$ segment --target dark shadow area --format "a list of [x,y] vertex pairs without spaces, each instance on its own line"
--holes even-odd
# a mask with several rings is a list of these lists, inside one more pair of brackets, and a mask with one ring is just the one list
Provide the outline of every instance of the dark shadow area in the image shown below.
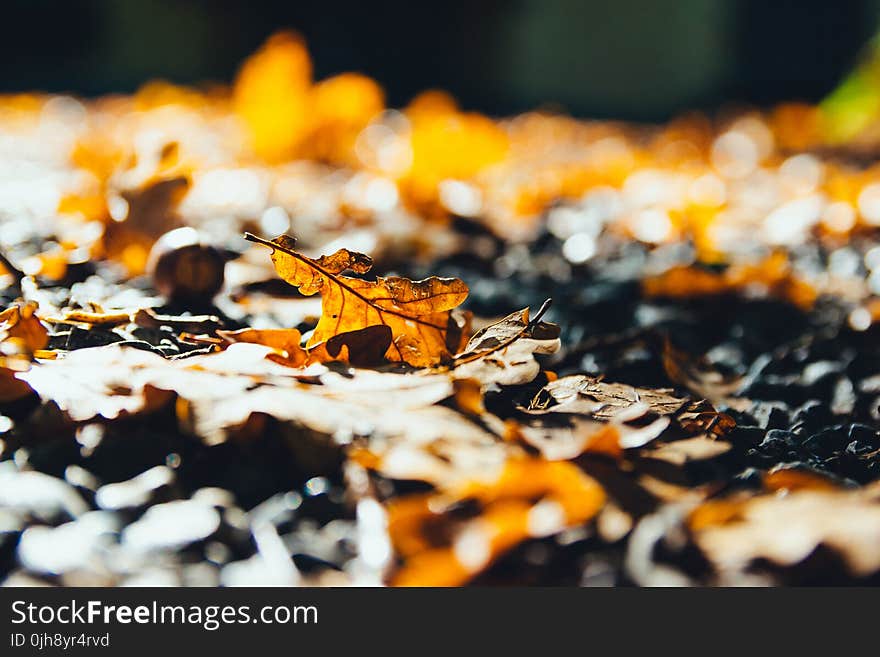
[[575,114],[658,121],[689,107],[713,108],[730,101],[766,104],[794,98],[814,101],[822,97],[850,67],[875,28],[878,3],[873,0],[777,2],[718,0],[623,0],[613,3],[590,0],[443,2],[345,2],[297,3],[286,0],[145,0],[125,2],[106,0],[32,0],[4,2],[0,33],[0,91],[34,89],[90,95],[133,90],[147,79],[162,77],[181,83],[231,80],[240,62],[277,28],[298,29],[308,40],[318,78],[347,70],[359,70],[376,78],[387,89],[389,104],[400,106],[424,88],[439,87],[452,91],[466,107],[499,114],[512,113],[544,104],[563,107]]

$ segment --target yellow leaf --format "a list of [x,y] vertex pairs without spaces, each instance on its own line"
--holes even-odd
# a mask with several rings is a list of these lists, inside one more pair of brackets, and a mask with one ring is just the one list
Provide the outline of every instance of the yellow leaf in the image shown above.
[[254,152],[268,161],[281,161],[290,157],[305,135],[309,126],[309,111],[312,68],[310,58],[303,42],[291,32],[281,32],[270,37],[266,43],[244,63],[235,81],[233,93],[234,109],[250,131]]

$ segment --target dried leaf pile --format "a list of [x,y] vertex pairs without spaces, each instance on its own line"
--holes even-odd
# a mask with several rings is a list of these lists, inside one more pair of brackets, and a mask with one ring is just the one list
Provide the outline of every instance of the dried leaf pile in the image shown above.
[[379,84],[355,73],[315,82],[303,41],[282,32],[245,62],[232,86],[191,89],[153,81],[133,95],[86,100],[30,94],[0,97],[0,572],[5,585],[470,584],[620,585],[863,584],[880,582],[880,253],[880,157],[861,141],[842,142],[823,122],[822,107],[795,105],[714,118],[689,115],[663,126],[634,126],[537,113],[499,120],[461,110],[444,92],[425,92],[400,111],[386,108]]

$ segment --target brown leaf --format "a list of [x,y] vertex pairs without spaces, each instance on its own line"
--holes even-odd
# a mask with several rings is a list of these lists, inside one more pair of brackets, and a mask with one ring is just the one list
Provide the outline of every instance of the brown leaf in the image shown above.
[[62,318],[46,318],[46,321],[52,323],[79,323],[105,327],[110,327],[122,325],[130,323],[132,318],[131,313],[126,311],[100,312],[93,312],[82,310],[69,310],[64,312]]
[[[391,346],[393,338],[391,327],[387,325],[373,325],[364,328],[337,334],[325,342],[314,346],[309,351],[310,362],[324,362],[328,360],[339,360],[350,363],[353,367],[373,367],[385,363],[385,356]],[[326,351],[326,358],[322,353]]]
[[687,400],[673,395],[669,389],[654,389],[638,388],[624,384],[603,382],[600,378],[584,375],[572,375],[548,383],[532,400],[526,412],[540,414],[551,412],[558,413],[575,413],[589,415],[596,419],[607,421],[621,418],[622,413],[627,420],[637,419],[647,414],[661,416],[674,414],[686,404]]
[[840,486],[825,474],[797,467],[777,467],[764,475],[763,480],[764,487],[770,491],[817,490],[837,490]]
[[276,352],[266,355],[269,359],[287,366],[298,368],[310,363],[323,363],[333,361],[344,361],[356,367],[373,367],[385,362],[384,356],[391,343],[391,329],[386,325],[376,325],[353,331],[338,334],[329,340],[307,349],[301,346],[302,336],[298,329],[242,329],[234,331],[216,331],[218,335],[229,343],[240,342],[264,345],[272,348]]
[[247,233],[246,238],[272,248],[272,259],[279,276],[306,295],[322,294],[322,315],[308,343],[308,347],[327,341],[339,334],[377,325],[387,325],[392,331],[393,340],[384,356],[389,360],[406,362],[417,367],[431,366],[443,361],[459,348],[460,336],[450,311],[467,299],[468,287],[460,279],[431,277],[417,282],[398,277],[378,278],[373,282],[341,275],[346,268],[363,274],[372,266],[369,257],[342,249],[331,255],[314,260],[297,252],[292,238],[284,235],[270,242]]
[[565,420],[563,424],[543,422],[514,425],[511,431],[513,436],[539,450],[542,456],[549,460],[564,460],[573,459],[585,453],[603,454],[619,460],[623,455],[625,450],[641,447],[659,437],[669,425],[669,418],[662,417],[643,427],[634,427],[618,422],[604,422],[573,416]]
[[540,373],[540,367],[534,355],[555,353],[560,347],[560,329],[556,325],[539,321],[546,304],[532,321],[529,317],[529,308],[518,311],[479,331],[469,340],[463,352],[455,356],[453,373],[456,378],[473,378],[485,385],[493,384],[504,385],[517,385],[530,382]]
[[745,377],[726,377],[707,363],[705,358],[695,358],[684,351],[674,346],[670,340],[666,339],[664,343],[663,356],[663,365],[666,373],[672,381],[698,395],[715,403],[724,401],[739,390],[745,382]]
[[172,315],[160,314],[149,308],[143,308],[136,311],[132,318],[133,322],[142,327],[149,328],[156,328],[167,326],[172,328],[176,331],[199,334],[204,333],[213,333],[222,323],[219,317],[212,315]]
[[715,435],[721,435],[732,429],[735,423],[728,415],[718,412],[708,403],[675,396],[670,389],[652,389],[635,387],[624,384],[603,382],[601,378],[584,375],[573,375],[550,382],[535,395],[528,407],[520,409],[535,416],[550,413],[579,414],[603,421],[630,422],[644,418],[668,417],[673,420],[687,433],[709,432]]

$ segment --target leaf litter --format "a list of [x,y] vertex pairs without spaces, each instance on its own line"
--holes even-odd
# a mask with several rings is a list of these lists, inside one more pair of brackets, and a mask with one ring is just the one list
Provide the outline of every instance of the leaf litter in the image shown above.
[[[315,83],[303,41],[287,33],[272,38],[245,64],[231,89],[204,91],[155,82],[130,97],[86,101],[39,96],[0,98],[1,129],[56,153],[34,161],[59,204],[47,210],[35,196],[5,215],[0,242],[0,574],[5,584],[372,584],[405,585],[526,584],[706,584],[877,583],[880,572],[877,481],[880,476],[880,353],[876,346],[876,217],[870,216],[871,169],[823,154],[819,122],[781,120],[818,110],[799,106],[714,121],[694,115],[652,129],[535,113],[500,121],[462,110],[445,93],[427,92],[400,111],[385,111],[381,89],[370,79],[350,73]],[[759,172],[774,192],[758,203],[748,192],[754,181],[725,145],[745,138],[769,149]],[[54,122],[71,142],[45,144],[38,121]]]

